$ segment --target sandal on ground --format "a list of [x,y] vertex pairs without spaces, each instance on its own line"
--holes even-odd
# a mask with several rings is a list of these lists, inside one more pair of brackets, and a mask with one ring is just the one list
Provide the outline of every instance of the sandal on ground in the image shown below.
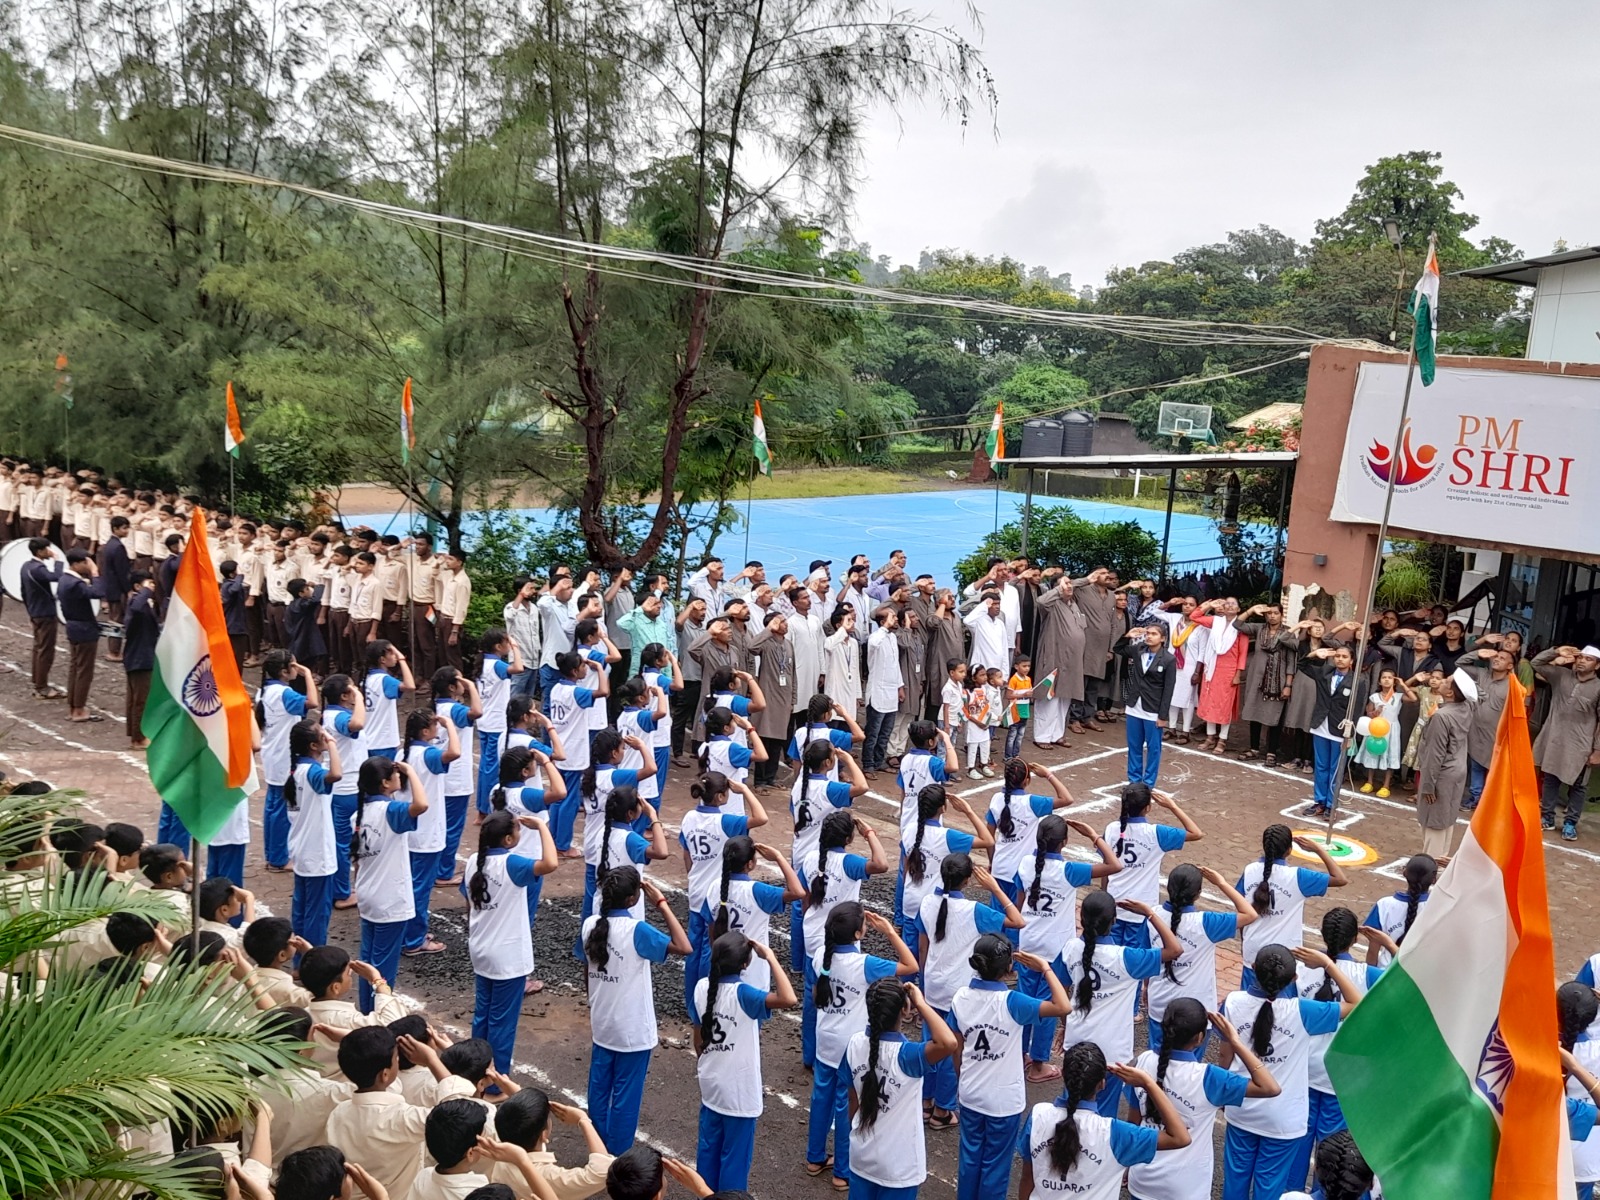
[[444,944],[435,940],[430,938],[417,947],[400,951],[403,957],[416,957],[443,952],[447,948]]
[[959,1118],[955,1112],[946,1112],[942,1117],[936,1113],[925,1118],[925,1125],[931,1130],[949,1130],[959,1127]]
[[1278,760],[1276,754],[1268,753],[1263,760],[1266,767],[1271,768],[1278,766]]
[[1260,757],[1260,752],[1256,749],[1252,748],[1245,751],[1239,756],[1242,761],[1254,760]]
[[849,1180],[835,1175],[830,1181],[832,1189],[839,1192],[849,1192],[851,1184]]
[[830,1169],[833,1164],[834,1158],[830,1155],[820,1162],[814,1162],[806,1161],[805,1166],[805,1171],[808,1176],[817,1177]]
[[1054,1081],[1061,1077],[1061,1071],[1059,1067],[1048,1063],[1032,1063],[1025,1069],[1025,1079],[1031,1083],[1042,1083]]
[[345,911],[357,907],[358,901],[353,897],[348,897],[334,902],[333,908],[337,911]]

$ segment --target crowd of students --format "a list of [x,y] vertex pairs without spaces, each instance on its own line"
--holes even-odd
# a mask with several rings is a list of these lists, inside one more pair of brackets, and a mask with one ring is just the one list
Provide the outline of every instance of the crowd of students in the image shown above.
[[[318,530],[286,542],[268,531],[267,557],[288,559],[308,607],[275,625],[269,586],[259,642],[245,629],[240,661],[258,664],[265,869],[294,874],[290,916],[256,916],[243,873],[249,820],[236,821],[210,844],[202,883],[177,816],[163,807],[154,844],[127,826],[62,825],[55,849],[174,897],[170,926],[123,913],[70,939],[76,962],[147,972],[194,964],[228,971],[307,1053],[306,1068],[269,1095],[251,1128],[196,1131],[190,1140],[241,1161],[238,1185],[296,1200],[350,1195],[497,1200],[513,1195],[655,1197],[668,1174],[699,1195],[745,1191],[763,1121],[762,1026],[774,1010],[800,1009],[803,1062],[813,1076],[804,1172],[864,1200],[913,1196],[926,1178],[926,1135],[956,1131],[960,1200],[1004,1194],[1016,1170],[1023,1198],[1071,1194],[1162,1200],[1211,1195],[1215,1119],[1225,1111],[1221,1187],[1226,1200],[1292,1195],[1314,1176],[1318,1195],[1355,1200],[1371,1187],[1320,1059],[1329,1039],[1413,926],[1438,869],[1432,854],[1409,860],[1405,890],[1359,919],[1344,907],[1324,915],[1321,950],[1302,945],[1303,902],[1347,882],[1320,844],[1272,824],[1234,884],[1209,865],[1176,864],[1162,894],[1162,862],[1205,836],[1183,805],[1156,787],[1162,741],[1191,727],[1177,685],[1186,672],[1212,750],[1227,746],[1223,692],[1288,680],[1232,600],[1160,603],[1144,581],[1122,588],[1108,571],[1027,590],[1060,572],[1003,562],[971,588],[971,610],[895,556],[877,572],[859,555],[834,589],[827,559],[772,586],[758,562],[728,580],[714,559],[692,577],[680,609],[663,579],[562,568],[522,585],[469,660],[444,594],[461,592],[462,562],[414,536],[383,551],[399,594],[335,620],[340,570],[366,581],[378,568],[363,531]],[[586,1118],[511,1079],[523,996],[539,990],[532,945],[544,878],[581,859],[586,879],[575,953],[585,964],[592,1042]],[[634,1144],[659,1032],[654,970],[681,957],[702,1104],[694,1169]],[[455,1043],[392,994],[400,958],[441,952],[428,917],[437,888],[463,893],[475,990],[472,1038]],[[1072,817],[1069,785],[1020,751],[1121,717],[1129,728],[1129,776],[1117,818],[1099,831]],[[1355,664],[1312,623],[1294,670],[1318,681],[1311,739],[1331,740]],[[890,769],[900,806],[898,845],[888,848],[852,804]],[[1594,1124],[1590,1044],[1577,1032],[1569,1042],[1575,1142]],[[544,1150],[551,1117],[580,1126],[591,1154],[582,1168],[558,1169]],[[215,532],[225,585],[263,527],[220,517]],[[1600,657],[1585,650],[1538,663],[1581,700]],[[672,770],[692,773],[675,849],[667,843],[661,802]],[[688,871],[686,921],[648,872],[675,853]],[[1238,989],[1219,997],[1215,947],[1240,937],[1246,966]],[[327,942],[332,912],[354,907],[360,920],[360,959]],[[864,882],[894,873],[890,915],[863,901]],[[976,808],[953,790],[963,771],[995,792]],[[1131,611],[1095,676],[1099,629]],[[776,823],[793,831],[789,853],[752,836]],[[182,939],[195,886],[203,925],[198,942]],[[1056,1098],[1029,1106],[1026,1085],[1060,1083]],[[773,920],[788,911],[786,956],[774,952]],[[1375,693],[1387,713],[1395,681],[1380,669]],[[1480,638],[1491,681],[1504,649]],[[419,571],[434,589],[419,626]],[[1423,789],[1446,771],[1419,763]],[[1198,906],[1206,882],[1225,906]]]

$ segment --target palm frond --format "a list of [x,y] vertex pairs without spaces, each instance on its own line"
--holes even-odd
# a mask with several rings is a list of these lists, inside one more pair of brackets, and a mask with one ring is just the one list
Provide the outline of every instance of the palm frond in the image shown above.
[[76,808],[83,793],[75,789],[59,789],[45,795],[17,795],[8,793],[0,796],[0,863],[9,863],[31,852],[48,831],[53,819]]
[[296,1064],[295,1046],[262,1033],[253,1003],[225,977],[212,978],[204,971],[167,970],[147,989],[76,971],[51,976],[37,994],[11,994],[0,1005],[0,1191],[8,1195],[43,1194],[81,1179],[120,1178],[115,1172],[139,1172],[142,1186],[178,1200],[195,1194],[178,1176],[162,1175],[162,1167],[120,1154],[110,1130],[142,1127],[159,1121],[244,1112],[257,1088],[252,1076],[280,1074]]
[[132,912],[150,919],[153,923],[172,922],[175,912],[169,896],[146,889],[136,889],[97,870],[72,873],[0,876],[0,965],[14,963],[36,952],[50,949],[67,931],[118,912]]

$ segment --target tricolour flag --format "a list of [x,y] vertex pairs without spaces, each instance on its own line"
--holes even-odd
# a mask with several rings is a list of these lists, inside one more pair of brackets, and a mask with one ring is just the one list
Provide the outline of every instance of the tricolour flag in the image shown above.
[[1574,1194],[1554,996],[1555,976],[1540,820],[1539,779],[1532,757],[1522,686],[1512,675],[1485,790],[1466,836],[1422,908],[1396,959],[1343,1024],[1326,1054],[1326,1065],[1352,1133],[1390,1200],[1540,1200]]
[[772,464],[761,407],[760,398],[754,401],[753,430],[753,452],[760,471],[769,478],[772,474]]
[[1056,699],[1057,670],[1051,670],[1035,687],[1035,691],[1044,689],[1046,698],[1052,701]]
[[1435,238],[1430,235],[1427,257],[1422,274],[1414,289],[1408,308],[1414,318],[1413,347],[1422,383],[1426,386],[1431,384],[1435,379],[1440,277],[1436,254]]
[[193,509],[189,539],[182,554],[165,622],[157,643],[149,696],[140,728],[148,740],[147,763],[151,780],[159,795],[200,843],[208,843],[254,787],[251,700],[243,685],[227,633],[202,510]]
[[402,463],[407,465],[415,443],[411,377],[407,377],[404,383],[400,419],[401,445]]
[[226,386],[225,451],[236,458],[239,454],[239,448],[246,440],[235,399],[233,384],[230,379]]
[[1005,445],[1003,427],[1002,402],[997,401],[990,429],[986,441],[986,447],[991,467],[996,466],[1005,454]]

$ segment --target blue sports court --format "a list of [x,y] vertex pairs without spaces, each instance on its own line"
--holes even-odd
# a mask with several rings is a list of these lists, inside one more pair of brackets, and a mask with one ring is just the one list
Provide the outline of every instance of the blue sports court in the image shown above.
[[[761,561],[773,582],[787,571],[802,575],[812,558],[835,558],[835,576],[853,553],[866,553],[874,565],[882,564],[894,548],[904,549],[913,574],[932,573],[940,585],[953,583],[952,567],[995,528],[995,493],[989,490],[967,489],[803,499],[753,501],[747,555],[742,525],[719,537],[715,550],[731,564],[741,565],[747,558]],[[1169,559],[1178,562],[1221,557],[1213,520],[1201,515],[1173,513]],[[1068,504],[1083,518],[1098,522],[1133,520],[1160,540],[1165,511],[1085,500],[1035,497],[1036,507]],[[382,532],[401,532],[405,523],[404,513],[345,514],[346,525],[364,523]],[[1000,524],[1020,518],[1021,498],[1012,492],[1000,494]],[[556,509],[533,508],[514,511],[536,526],[547,527],[556,520]],[[689,561],[697,563],[702,546],[692,546]]]

